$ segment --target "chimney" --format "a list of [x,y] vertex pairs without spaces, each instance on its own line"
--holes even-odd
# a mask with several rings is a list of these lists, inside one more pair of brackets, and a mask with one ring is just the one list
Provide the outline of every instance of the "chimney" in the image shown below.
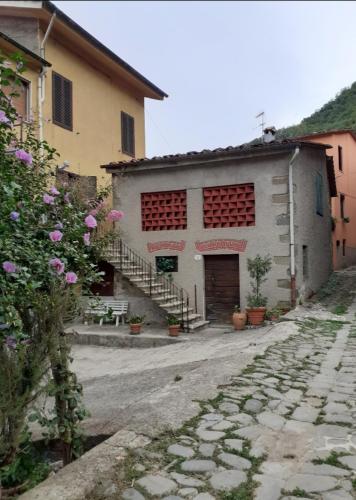
[[268,127],[263,130],[263,143],[268,143],[272,142],[276,140],[275,133],[276,135],[276,128],[272,126],[273,127]]

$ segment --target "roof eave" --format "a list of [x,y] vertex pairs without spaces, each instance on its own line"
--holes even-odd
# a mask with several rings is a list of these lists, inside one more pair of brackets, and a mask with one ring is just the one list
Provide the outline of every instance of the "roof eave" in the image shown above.
[[135,77],[140,83],[145,85],[149,91],[148,97],[160,100],[162,100],[169,95],[158,87],[118,56],[88,32],[69,17],[50,1],[42,1],[42,7],[50,13],[56,13],[57,18],[63,21],[68,27],[76,32],[85,39],[92,45],[98,49],[131,75]]
[[219,149],[211,151],[206,151],[181,155],[170,155],[149,159],[137,159],[127,162],[119,162],[101,165],[101,168],[105,168],[107,173],[119,173],[129,169],[131,173],[153,170],[178,167],[198,166],[202,163],[214,163],[231,159],[237,159],[266,156],[284,153],[291,151],[297,147],[307,147],[313,149],[328,149],[332,146],[316,143],[290,142],[282,144],[271,144],[260,146],[254,146],[247,148],[240,147],[225,149]]
[[50,67],[52,66],[52,64],[36,54],[18,42],[7,35],[1,32],[0,33],[0,38],[9,44],[22,52],[38,63],[39,63],[43,66]]

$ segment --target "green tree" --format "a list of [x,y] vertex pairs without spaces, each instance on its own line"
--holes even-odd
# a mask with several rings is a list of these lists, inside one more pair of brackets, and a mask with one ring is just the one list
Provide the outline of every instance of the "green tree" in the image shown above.
[[[17,94],[18,76],[25,70],[20,56],[14,55],[11,59],[16,68],[9,67],[4,56],[0,56],[0,470],[15,461],[22,442],[30,407],[41,392],[46,391],[55,399],[55,415],[48,419],[41,415],[39,421],[49,426],[49,435],[57,435],[62,442],[64,463],[68,463],[80,450],[80,423],[86,414],[81,402],[82,389],[70,367],[70,342],[65,332],[65,323],[79,313],[81,294],[90,288],[91,284],[102,279],[95,266],[110,236],[100,237],[96,229],[97,224],[107,216],[111,221],[117,214],[107,214],[102,203],[109,190],[103,190],[96,199],[86,200],[78,188],[56,183],[55,160],[59,154],[45,142],[40,143],[36,137],[34,124],[25,127],[24,139],[20,141],[14,125],[17,119],[16,111],[12,104]],[[5,95],[4,87],[11,89]]]

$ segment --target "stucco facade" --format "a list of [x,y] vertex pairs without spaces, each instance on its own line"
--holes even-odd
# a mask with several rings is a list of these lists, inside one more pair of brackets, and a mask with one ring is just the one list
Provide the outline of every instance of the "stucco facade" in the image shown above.
[[[335,168],[336,181],[338,196],[332,199],[332,216],[334,217],[335,227],[333,234],[333,263],[335,270],[356,264],[356,184],[355,180],[356,172],[356,137],[354,132],[349,130],[340,130],[322,133],[318,133],[303,137],[303,140],[327,144],[333,147],[328,150],[328,155],[333,157]],[[342,202],[344,206],[344,218],[342,217],[341,208]],[[344,202],[341,201],[341,197],[344,197]],[[347,223],[345,217],[349,219]]]
[[[246,308],[246,297],[250,290],[250,280],[247,268],[247,258],[254,257],[258,254],[271,256],[273,264],[263,290],[268,299],[268,306],[291,307],[289,208],[288,180],[289,164],[295,145],[272,146],[242,149],[234,148],[193,156],[186,155],[149,161],[134,164],[108,165],[107,170],[113,174],[114,207],[125,211],[125,217],[120,223],[120,237],[131,247],[155,265],[155,256],[178,255],[178,271],[173,274],[174,280],[185,289],[196,303],[197,312],[205,317],[205,260],[207,255],[239,255],[240,307]],[[293,167],[294,179],[296,247],[296,280],[298,295],[302,297],[318,289],[328,277],[331,270],[331,234],[329,189],[324,148],[303,144]],[[254,184],[255,202],[255,225],[244,227],[205,228],[203,212],[203,188],[247,184]],[[187,229],[142,231],[140,198],[142,193],[171,191],[172,190],[186,190],[187,208]],[[321,176],[323,192],[323,216],[317,215],[315,211],[315,177],[317,173]],[[303,245],[308,247],[308,272],[303,272]],[[159,249],[160,242],[174,242],[177,250]],[[218,247],[213,250],[215,243],[210,240],[219,240]]]
[[[0,30],[35,54],[40,55],[50,64],[45,67],[40,64],[32,64],[32,58],[25,53],[25,59],[30,62],[24,77],[29,83],[28,100],[29,116],[42,125],[43,138],[60,153],[60,163],[67,161],[71,172],[85,176],[97,176],[99,185],[110,183],[110,178],[98,166],[114,159],[118,161],[145,156],[145,131],[144,98],[162,99],[167,95],[151,83],[75,23],[50,2],[34,1],[30,2],[2,1],[0,7]],[[53,123],[53,93],[52,76],[54,71],[72,83],[72,130]],[[134,119],[134,152],[131,156],[123,152],[121,134],[121,111],[127,114]],[[8,53],[18,51],[18,47],[9,48],[9,43],[0,38],[0,47]],[[42,50],[40,48],[53,17],[53,22]],[[39,79],[40,72],[44,72],[42,84]],[[43,84],[40,100],[38,87]]]

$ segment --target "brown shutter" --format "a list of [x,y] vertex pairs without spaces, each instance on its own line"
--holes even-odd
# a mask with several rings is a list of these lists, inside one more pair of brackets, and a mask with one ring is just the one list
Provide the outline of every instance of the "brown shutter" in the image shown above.
[[53,72],[52,79],[53,118],[53,123],[70,130],[73,128],[72,123],[72,82],[57,73]]
[[132,156],[136,155],[135,154],[135,143],[134,122],[134,118],[127,114],[128,113],[121,112],[121,132],[122,152]]

